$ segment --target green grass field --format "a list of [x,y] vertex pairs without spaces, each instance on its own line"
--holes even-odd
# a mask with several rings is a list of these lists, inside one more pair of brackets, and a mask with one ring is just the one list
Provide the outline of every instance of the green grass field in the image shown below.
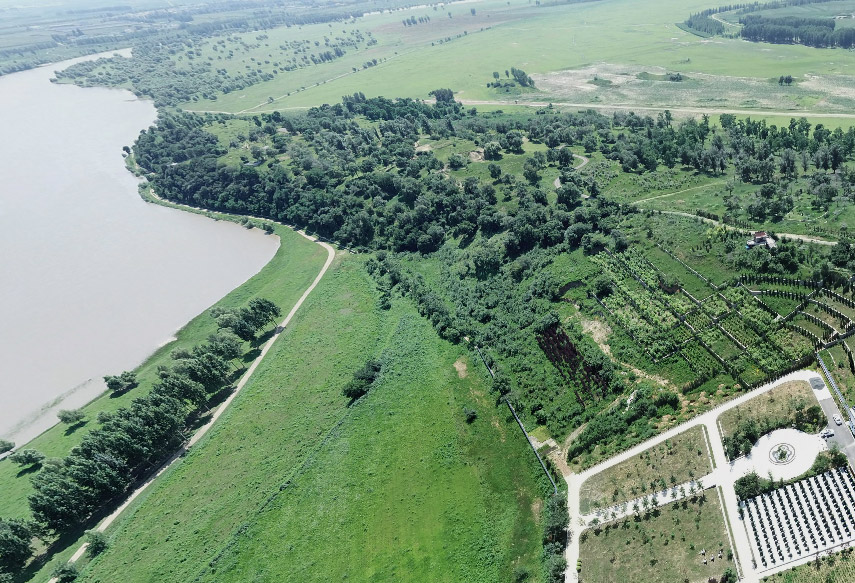
[[736,429],[740,421],[744,419],[756,419],[779,418],[790,414],[797,404],[805,403],[809,406],[817,405],[817,401],[809,384],[802,381],[792,381],[783,384],[773,390],[758,396],[746,403],[731,409],[722,414],[718,420],[723,437],[732,435]]
[[[580,540],[581,580],[594,582],[617,581],[647,582],[676,581],[705,582],[714,576],[717,580],[728,567],[733,567],[733,561],[727,559],[730,547],[720,503],[715,490],[708,490],[703,498],[695,502],[686,500],[665,505],[648,517],[636,519],[630,518],[583,532]],[[708,557],[722,549],[724,557],[703,565],[700,552],[704,548]]]
[[692,478],[699,478],[709,473],[712,469],[709,459],[709,452],[702,426],[697,426],[641,453],[586,480],[580,491],[580,509],[582,513],[587,513],[598,507],[604,507],[624,502],[664,488],[658,481],[662,479],[669,486],[685,482]]
[[[489,0],[461,5],[452,4],[440,10],[417,8],[358,18],[354,26],[376,38],[378,44],[327,63],[279,74],[272,80],[208,100],[187,104],[188,109],[259,112],[337,102],[341,96],[359,91],[369,95],[426,97],[436,87],[452,87],[464,101],[546,101],[590,104],[594,106],[623,105],[750,109],[801,112],[810,110],[849,112],[852,104],[845,87],[829,76],[855,74],[855,57],[846,51],[813,49],[809,47],[750,43],[737,39],[704,39],[685,32],[674,25],[692,13],[710,7],[706,0],[651,2],[618,1],[536,6],[518,0],[508,3]],[[495,71],[502,72],[514,65],[534,76],[539,90],[509,93],[486,86]],[[807,83],[784,89],[767,81],[782,74],[818,76]],[[267,32],[271,39],[296,38],[311,32],[306,28],[279,34],[279,28]],[[657,80],[666,72],[680,72],[691,80],[677,84]],[[431,16],[429,22],[405,28],[401,21],[412,16]],[[362,69],[365,60],[378,58],[378,65]],[[330,34],[330,27],[320,26],[316,35]]]
[[[155,486],[111,532],[112,547],[88,566],[82,581],[188,581],[199,575],[204,580],[406,580],[465,581],[504,580],[518,564],[535,574],[539,571],[541,478],[524,440],[493,405],[483,374],[458,348],[439,340],[429,325],[405,302],[396,303],[388,313],[375,310],[375,291],[358,258],[346,256],[331,268],[217,428]],[[379,383],[351,409],[339,391],[352,373],[372,356],[386,362]],[[475,407],[479,417],[471,424],[464,423],[463,406]]]
[[[274,257],[258,274],[218,302],[216,306],[231,307],[244,306],[252,297],[268,297],[287,312],[316,276],[326,257],[325,250],[285,227],[278,227],[276,232],[281,237],[281,245]],[[88,404],[85,408],[89,421],[85,426],[69,434],[65,425],[57,425],[22,447],[33,448],[51,457],[62,457],[79,443],[85,433],[97,426],[95,418],[99,411],[115,411],[149,389],[156,378],[157,366],[170,363],[170,354],[176,347],[191,348],[216,331],[216,323],[206,312],[192,320],[176,334],[177,339],[157,350],[136,370],[139,387],[116,398],[106,394]],[[0,464],[0,516],[7,518],[28,516],[27,496],[31,491],[30,474],[19,472],[20,468],[4,459]]]

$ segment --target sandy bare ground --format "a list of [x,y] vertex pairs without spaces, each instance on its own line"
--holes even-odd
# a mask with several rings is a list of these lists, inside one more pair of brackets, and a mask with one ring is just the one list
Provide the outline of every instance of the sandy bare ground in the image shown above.
[[828,112],[812,110],[777,110],[764,110],[729,108],[705,107],[693,107],[645,106],[629,104],[566,103],[536,101],[516,102],[493,100],[464,100],[459,100],[464,105],[509,105],[513,104],[531,107],[546,107],[550,105],[556,107],[578,109],[591,109],[607,111],[639,111],[660,112],[666,109],[673,113],[682,113],[688,116],[706,114],[711,115],[728,114],[772,117],[776,116],[805,117],[819,117],[849,119],[855,119],[855,113]]
[[[327,250],[328,256],[323,266],[315,279],[298,300],[281,323],[277,326],[272,336],[264,345],[260,353],[243,375],[238,382],[235,389],[223,403],[216,409],[207,423],[197,430],[190,440],[176,452],[152,475],[141,485],[130,494],[124,503],[97,525],[95,530],[103,532],[126,510],[129,505],[159,477],[176,462],[209,431],[245,386],[274,343],[284,330],[305,300],[322,279],[335,258],[335,250],[332,246],[309,235],[302,231],[296,231],[302,236],[318,244]],[[88,548],[88,543],[83,543],[68,561],[73,563],[80,559]],[[56,583],[58,579],[52,578],[48,583]]]

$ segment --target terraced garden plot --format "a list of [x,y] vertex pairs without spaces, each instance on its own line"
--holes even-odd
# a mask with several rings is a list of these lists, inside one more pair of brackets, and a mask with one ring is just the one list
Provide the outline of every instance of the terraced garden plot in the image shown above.
[[832,308],[845,317],[850,321],[855,321],[855,308],[851,307],[847,304],[831,296],[823,295],[819,295],[815,297],[819,302]]
[[716,327],[705,329],[700,335],[710,348],[722,359],[726,361],[737,358],[743,351],[729,339]]
[[750,297],[742,303],[736,306],[738,316],[754,329],[761,332],[769,329],[774,324],[775,316],[768,311],[760,301],[753,297]]
[[756,364],[762,369],[770,373],[774,371],[786,368],[789,363],[787,358],[778,347],[771,343],[764,342],[747,347],[747,353]]
[[800,300],[791,298],[781,297],[764,294],[760,296],[762,302],[781,316],[786,316],[798,307]]
[[703,302],[702,306],[705,312],[714,318],[719,318],[727,314],[730,309],[725,301],[717,295],[710,297]]
[[722,370],[721,364],[712,354],[696,341],[688,343],[681,351],[692,369],[698,376],[705,377],[710,377]]
[[760,337],[749,327],[745,323],[736,313],[732,313],[720,322],[721,327],[725,330],[743,346],[750,346],[760,341]]
[[791,320],[791,322],[816,335],[820,340],[824,339],[829,332],[828,328],[818,324],[804,316],[803,314],[799,314]]
[[665,299],[675,311],[681,314],[685,314],[696,307],[696,304],[681,290],[680,290],[673,294],[665,294]]
[[686,320],[695,330],[699,332],[712,326],[712,319],[704,310],[699,307],[686,315]]
[[733,367],[737,375],[742,381],[751,387],[767,378],[767,374],[758,363],[753,360],[748,354],[744,353],[733,361]]
[[769,334],[768,338],[773,343],[780,348],[784,356],[790,361],[795,360],[813,351],[813,342],[805,336],[795,331],[788,328],[782,328]]
[[651,263],[657,267],[660,271],[675,276],[680,283],[681,287],[697,299],[701,300],[713,293],[714,291],[707,283],[690,271],[678,261],[659,248],[654,246],[647,250],[645,254]]
[[843,319],[828,311],[823,309],[818,305],[810,301],[803,311],[821,320],[836,331],[842,333],[845,329],[845,323],[849,320]]

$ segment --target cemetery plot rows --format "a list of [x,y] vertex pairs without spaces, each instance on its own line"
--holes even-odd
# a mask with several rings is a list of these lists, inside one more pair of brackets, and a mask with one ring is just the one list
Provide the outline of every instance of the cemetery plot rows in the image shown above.
[[855,482],[849,468],[837,468],[826,473],[796,482],[768,493],[748,500],[743,507],[758,569],[764,570],[855,541],[855,519],[852,512],[855,507]]
[[[648,257],[634,248],[618,254],[603,252],[592,258],[611,282],[611,290],[597,299],[612,320],[626,331],[654,363],[683,360],[695,376],[694,381],[686,384],[696,386],[726,371],[747,386],[753,386],[792,366],[798,360],[810,354],[816,341],[798,327],[783,320],[776,311],[763,303],[739,282],[718,288],[660,249]],[[671,267],[680,267],[680,280],[675,283]],[[689,289],[706,291],[706,296],[699,298],[691,293]],[[831,313],[815,308],[826,317],[838,317],[836,313]]]

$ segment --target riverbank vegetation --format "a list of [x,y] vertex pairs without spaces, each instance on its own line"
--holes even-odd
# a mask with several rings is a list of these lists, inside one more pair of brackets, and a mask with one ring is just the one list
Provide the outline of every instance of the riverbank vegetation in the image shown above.
[[[518,429],[493,404],[483,367],[458,347],[441,340],[408,302],[396,298],[388,310],[377,310],[375,289],[359,258],[345,256],[334,264],[221,421],[189,455],[150,490],[125,521],[111,531],[111,546],[88,565],[82,580],[167,581],[205,580],[242,581],[249,577],[288,577],[298,573],[302,580],[322,580],[331,576],[362,580],[381,574],[403,580],[443,579],[464,581],[503,580],[516,570],[538,580],[544,496],[547,483]],[[341,392],[368,356],[383,364],[369,392],[353,405]],[[283,549],[276,561],[256,560],[274,538]],[[463,407],[477,408],[479,416],[467,424]],[[328,536],[333,527],[341,536]]]
[[[39,436],[24,447],[36,450],[51,460],[63,457],[80,445],[86,435],[121,408],[130,406],[131,402],[147,393],[159,378],[159,368],[173,362],[172,353],[190,352],[193,347],[217,332],[217,324],[208,312],[194,319],[176,334],[177,339],[158,350],[135,371],[140,386],[118,396],[107,394],[87,405],[84,410],[90,420],[86,427],[68,431],[66,427],[58,425]],[[216,304],[229,309],[247,305],[252,298],[264,296],[283,306],[292,305],[317,274],[326,256],[324,250],[285,227],[278,227],[277,233],[282,243],[274,258],[255,276]],[[7,459],[0,462],[0,488],[4,494],[0,499],[0,516],[7,519],[29,519],[31,516],[27,498],[35,492],[30,481],[38,467],[23,470]],[[56,545],[48,551],[47,559],[64,547]],[[37,545],[37,551],[42,552],[45,547]]]

